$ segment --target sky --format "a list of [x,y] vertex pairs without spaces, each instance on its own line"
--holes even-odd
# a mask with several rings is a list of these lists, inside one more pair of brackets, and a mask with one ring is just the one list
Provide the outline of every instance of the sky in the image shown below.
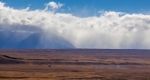
[[0,0],[0,48],[5,49],[71,49],[81,48],[84,49],[150,49],[150,36],[149,38],[150,30],[150,10],[149,6],[150,0],[52,0]]
[[[138,12],[138,13],[142,12],[145,13],[149,13],[150,9],[149,6],[150,8],[150,1],[148,0],[37,0],[39,1],[35,0],[0,0],[1,1],[5,2],[7,6],[8,5],[12,7],[20,9],[20,8],[31,7],[31,9],[41,9],[45,7],[44,5],[49,2],[53,1],[61,3],[62,3],[65,5],[58,11],[61,12],[71,13],[77,16],[87,16],[98,15],[96,14],[100,11],[111,11],[126,12],[133,13]],[[78,12],[79,10],[80,12],[80,13]]]

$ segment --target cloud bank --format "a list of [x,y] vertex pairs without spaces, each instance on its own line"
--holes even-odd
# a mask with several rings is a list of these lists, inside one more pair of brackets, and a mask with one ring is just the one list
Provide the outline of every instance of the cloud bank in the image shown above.
[[[107,11],[103,13],[98,16],[84,17],[85,18],[78,17],[68,13],[54,13],[49,11],[41,10],[15,9],[4,5],[4,3],[0,3],[0,48],[84,48],[113,49],[150,49],[150,15],[146,14],[135,13],[133,14],[116,12],[112,11]],[[60,8],[56,5],[51,3],[48,5],[55,9],[56,9]]]

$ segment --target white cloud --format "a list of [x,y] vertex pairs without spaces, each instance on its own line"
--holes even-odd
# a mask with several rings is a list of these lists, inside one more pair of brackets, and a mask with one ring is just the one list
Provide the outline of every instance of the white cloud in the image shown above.
[[[114,11],[105,12],[99,16],[94,16],[82,18],[81,17],[73,16],[72,14],[60,13],[50,13],[46,11],[40,10],[19,10],[11,8],[5,6],[0,9],[0,40],[1,42],[3,37],[6,41],[10,44],[11,39],[13,41],[14,39],[13,45],[19,44],[25,45],[27,41],[28,42],[31,42],[34,46],[32,47],[43,48],[61,48],[59,47],[71,48],[75,47],[76,48],[121,48],[125,49],[129,48],[129,49],[133,48],[138,49],[150,49],[150,36],[149,38],[150,30],[150,15],[141,14],[137,13],[133,14],[124,13],[112,12]],[[2,45],[5,47],[7,45],[6,43]],[[0,6],[4,6],[1,2]],[[55,8],[54,5],[53,8]]]
[[52,11],[55,11],[63,6],[63,4],[61,3],[57,3],[53,1],[52,1],[48,3],[47,2],[45,10],[48,10],[49,7]]
[[2,9],[4,7],[5,3],[0,2],[0,9]]

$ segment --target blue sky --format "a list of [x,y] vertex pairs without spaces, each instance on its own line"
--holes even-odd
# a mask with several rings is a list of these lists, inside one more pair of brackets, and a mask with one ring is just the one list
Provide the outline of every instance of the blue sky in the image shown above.
[[[52,0],[1,0],[0,7],[0,48],[44,48],[42,49],[49,48],[76,48],[109,49],[150,49],[150,40],[149,36],[150,30],[150,0]],[[26,8],[30,6],[30,10],[21,10]],[[121,15],[117,12],[124,12]],[[5,2],[6,6],[3,5]],[[98,12],[102,12],[101,14]]]
[[44,4],[45,4],[51,1],[59,2],[64,4],[64,7],[59,10],[61,12],[68,12],[73,14],[82,16],[89,15],[93,15],[97,14],[98,11],[117,11],[121,12],[138,13],[142,13],[149,12],[150,10],[150,0],[0,0],[1,1],[5,2],[8,5],[15,8],[24,8],[28,6],[30,6],[32,10],[33,9],[37,9],[41,8],[40,9],[44,8]]

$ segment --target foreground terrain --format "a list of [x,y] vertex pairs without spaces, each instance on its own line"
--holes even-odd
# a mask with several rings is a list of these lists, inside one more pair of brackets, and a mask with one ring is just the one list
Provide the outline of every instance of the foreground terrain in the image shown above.
[[150,80],[150,51],[148,50],[56,50],[52,49],[54,50],[0,50],[0,80]]

